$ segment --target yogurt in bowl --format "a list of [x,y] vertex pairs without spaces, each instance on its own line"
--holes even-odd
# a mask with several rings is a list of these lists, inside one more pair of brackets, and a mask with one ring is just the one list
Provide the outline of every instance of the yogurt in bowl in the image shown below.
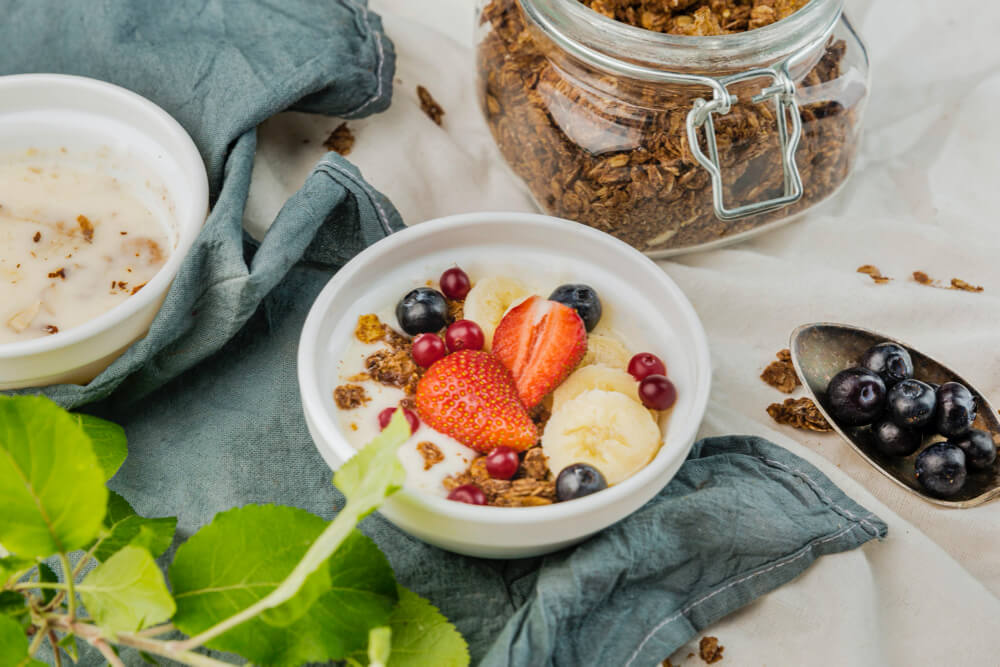
[[[439,276],[443,269],[459,264],[477,284],[490,276],[513,276],[535,294],[547,296],[552,287],[565,283],[587,283],[603,296],[604,308],[601,327],[618,338],[628,353],[648,350],[663,360],[679,392],[671,412],[657,415],[661,437],[649,462],[604,490],[574,500],[534,506],[481,506],[446,499],[450,490],[437,488],[437,479],[409,475],[403,490],[389,498],[379,512],[410,535],[449,550],[480,557],[513,558],[545,553],[571,545],[629,515],[663,488],[682,464],[693,442],[707,404],[711,375],[707,339],[692,306],[665,273],[641,253],[603,233],[548,216],[508,213],[463,214],[420,224],[393,235],[365,250],[338,272],[317,298],[303,329],[298,356],[298,374],[306,421],[319,451],[334,470],[353,455],[362,442],[361,429],[378,430],[375,415],[386,407],[398,405],[399,392],[377,397],[373,390],[363,412],[351,417],[335,403],[334,392],[356,373],[375,348],[361,349],[356,333],[360,317],[373,314],[392,326],[395,306],[407,291]],[[403,451],[404,466],[423,468],[423,456],[408,461]],[[459,454],[454,463],[456,470],[463,463]],[[422,423],[414,435],[417,439],[426,425]]]
[[208,187],[206,171],[197,147],[178,122],[150,101],[120,87],[88,78],[45,74],[0,76],[0,277],[4,298],[0,304],[0,390],[68,383],[86,384],[146,333],[183,261],[205,222],[208,210]]
[[[441,281],[421,276],[402,286],[397,302],[361,316],[338,364],[339,385],[332,391],[340,430],[355,449],[364,446],[386,425],[396,406],[404,408],[414,430],[399,452],[410,488],[434,496],[500,507],[538,507],[575,499],[624,481],[651,461],[661,445],[676,391],[667,377],[658,378],[672,393],[666,405],[640,398],[641,388],[657,381],[648,375],[667,373],[664,363],[648,351],[635,357],[628,338],[638,338],[629,317],[614,307],[613,297],[602,297],[570,273],[527,272],[508,265],[506,274],[486,263],[469,273],[456,266],[440,268]],[[467,377],[462,363],[449,355],[463,351],[496,371],[495,388],[487,378]],[[492,409],[496,393],[519,393],[516,401],[509,401],[505,412]],[[413,295],[437,304],[441,317],[426,319],[425,304]],[[524,439],[510,432],[513,421],[526,431]],[[461,276],[459,288],[444,284],[449,276]],[[657,368],[648,368],[632,361],[649,358]]]
[[106,312],[140,291],[165,264],[175,244],[168,221],[171,204],[167,190],[151,176],[137,183],[133,171],[114,160],[111,150],[71,152],[66,148],[43,150],[33,147],[21,151],[0,153],[0,278],[6,296],[0,304],[0,344],[22,341],[66,331]]

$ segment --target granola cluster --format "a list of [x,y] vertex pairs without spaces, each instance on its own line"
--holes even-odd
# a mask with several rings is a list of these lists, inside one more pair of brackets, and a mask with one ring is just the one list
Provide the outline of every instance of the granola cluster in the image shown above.
[[[610,233],[646,252],[694,246],[749,230],[806,209],[831,194],[847,177],[857,146],[857,114],[836,101],[817,101],[801,106],[803,130],[796,160],[804,182],[804,197],[794,205],[772,213],[734,221],[721,221],[714,215],[712,183],[687,146],[686,119],[695,99],[706,94],[700,87],[656,86],[600,73],[562,53],[534,28],[528,28],[518,0],[492,0],[483,10],[482,21],[489,26],[478,48],[479,94],[485,118],[504,158],[525,182],[540,205],[554,215],[573,219]],[[780,196],[784,182],[774,105],[740,102],[727,115],[714,118],[725,183],[725,200],[731,206]],[[724,32],[737,31],[782,18],[803,3],[791,0],[703,0],[695,3],[684,0],[588,0],[588,6],[631,24],[666,31],[701,29],[709,14]],[[801,91],[839,78],[847,44],[842,40],[830,42],[816,64],[799,83]],[[760,82],[751,82],[732,91],[747,101],[760,88]]]
[[522,507],[548,505],[556,500],[555,484],[545,456],[541,448],[536,446],[526,451],[517,474],[511,480],[495,479],[491,477],[486,468],[486,457],[480,457],[474,460],[465,472],[445,478],[443,484],[448,491],[469,484],[474,484],[484,491],[488,505],[504,507]]
[[579,0],[582,4],[610,18],[652,31],[695,36],[719,35],[756,29],[786,18],[807,4],[808,0]]

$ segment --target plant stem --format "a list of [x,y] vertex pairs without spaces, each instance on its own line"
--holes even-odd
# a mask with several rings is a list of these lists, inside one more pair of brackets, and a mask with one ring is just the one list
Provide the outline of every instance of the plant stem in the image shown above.
[[166,623],[161,625],[149,628],[133,633],[137,637],[154,637],[174,631],[177,628],[171,623]]
[[28,650],[29,657],[34,655],[40,647],[46,636],[46,632],[47,626],[43,626],[38,628],[33,638]]
[[[83,567],[88,563],[104,539],[102,538],[97,541],[88,552],[84,555],[73,569],[71,578],[75,581],[82,571]],[[46,605],[45,609],[50,611],[56,608],[66,596],[65,590],[62,590]]]
[[112,667],[125,667],[124,663],[120,659],[106,642],[105,640],[99,638],[88,641],[97,648]]
[[[171,642],[149,638],[132,633],[119,633],[116,638],[116,643],[161,656],[196,667],[231,667],[230,663],[222,662],[206,656],[186,650],[179,650],[176,646],[177,642]],[[45,618],[55,626],[66,631],[71,632],[100,648],[96,642],[103,643],[102,632],[97,626],[80,622],[70,622],[66,615],[50,615]]]
[[59,556],[67,586],[66,594],[68,611],[68,618],[71,623],[75,620],[76,606],[76,597],[74,589],[74,573],[68,558],[64,553],[60,552]]
[[57,589],[64,591],[68,588],[67,584],[59,582],[25,582],[14,585],[13,590],[20,591],[35,589]]
[[55,667],[62,667],[62,660],[58,644],[58,640],[53,630],[50,629],[47,634],[53,652]]

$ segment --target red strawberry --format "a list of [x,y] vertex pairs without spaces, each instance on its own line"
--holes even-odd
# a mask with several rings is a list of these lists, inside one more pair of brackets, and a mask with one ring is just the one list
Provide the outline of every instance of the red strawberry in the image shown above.
[[518,397],[517,390],[510,372],[495,355],[484,351],[461,350],[435,362],[417,383],[416,406],[421,419],[429,426],[480,452],[487,453],[499,446],[506,446],[521,451],[534,445],[538,438],[536,427]]
[[587,335],[584,323],[574,309],[560,303],[533,296],[504,315],[494,334],[492,351],[512,373],[523,405],[529,409],[537,405],[545,395],[555,389],[580,362],[587,350]]

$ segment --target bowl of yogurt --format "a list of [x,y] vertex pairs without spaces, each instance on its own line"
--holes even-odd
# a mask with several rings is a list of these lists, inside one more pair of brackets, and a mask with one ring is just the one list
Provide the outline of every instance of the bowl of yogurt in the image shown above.
[[195,143],[172,117],[148,100],[125,89],[99,81],[75,76],[33,74],[0,77],[0,283],[5,297],[0,301],[0,390],[90,381],[148,330],[183,259],[203,225],[208,211],[207,175]]
[[[574,544],[629,515],[661,490],[685,461],[707,406],[711,374],[707,340],[698,317],[682,292],[658,266],[629,246],[603,233],[548,216],[510,213],[480,213],[454,216],[415,225],[370,247],[341,269],[319,295],[303,328],[298,357],[299,382],[308,427],[321,455],[334,471],[379,431],[391,413],[401,406],[411,420],[411,436],[398,453],[407,475],[403,490],[388,499],[379,512],[398,527],[421,540],[458,553],[491,558],[514,558],[546,553]],[[667,373],[676,398],[663,410],[640,391],[642,374],[629,362],[638,355],[663,362],[653,379]],[[555,296],[567,285],[586,285],[600,296],[601,316],[585,321]],[[561,480],[575,467],[598,477],[601,485],[576,497]],[[453,300],[443,275],[460,270],[471,285]],[[513,449],[511,469],[503,473],[497,450]],[[439,336],[447,350],[427,358],[424,342],[440,348]],[[428,296],[432,308],[403,306]],[[465,402],[465,413],[441,414]],[[436,392],[441,410],[426,398]],[[537,343],[552,333],[552,345]],[[472,396],[486,387],[483,401]]]

